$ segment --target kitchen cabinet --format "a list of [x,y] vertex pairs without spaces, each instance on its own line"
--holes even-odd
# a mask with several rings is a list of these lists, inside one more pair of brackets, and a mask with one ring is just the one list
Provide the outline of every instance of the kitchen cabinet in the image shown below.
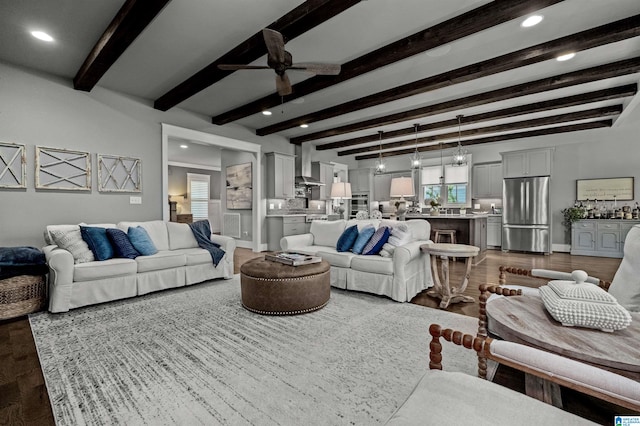
[[619,258],[623,257],[624,244],[628,231],[635,225],[640,224],[640,220],[592,219],[586,219],[573,223],[572,227],[571,250],[571,255],[580,255]]
[[301,215],[302,216],[275,216],[266,218],[268,242],[268,250],[273,251],[278,251],[282,250],[280,246],[280,240],[285,236],[297,235],[301,234],[308,233],[308,227],[306,223],[305,216]]
[[333,169],[333,164],[325,162],[311,162],[311,175],[326,185],[322,186],[313,186],[311,192],[313,200],[325,200],[330,199],[331,185],[333,181],[334,174]]
[[412,171],[400,171],[402,172],[397,172],[375,175],[373,177],[373,201],[390,201],[391,197],[390,196],[391,182],[393,178],[402,177],[412,177]]
[[552,166],[553,148],[536,149],[501,153],[502,157],[503,173],[504,178],[546,176],[551,176]]
[[473,166],[472,177],[473,181],[472,185],[473,189],[473,198],[502,198],[503,187],[503,178],[502,163],[492,163],[488,164],[481,164]]
[[372,173],[371,169],[367,168],[361,168],[359,169],[350,169],[348,173],[349,179],[347,181],[351,183],[352,193],[367,193],[371,191],[371,181]]
[[266,163],[267,171],[267,198],[285,199],[295,197],[295,156],[291,155],[271,152],[265,154],[267,159]]
[[502,216],[489,216],[487,219],[487,246],[491,248],[496,248],[500,249],[502,242]]

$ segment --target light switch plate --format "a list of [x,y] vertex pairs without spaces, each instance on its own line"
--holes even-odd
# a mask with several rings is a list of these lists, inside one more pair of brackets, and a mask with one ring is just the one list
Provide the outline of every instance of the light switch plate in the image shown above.
[[138,196],[130,196],[130,204],[142,204],[142,198]]

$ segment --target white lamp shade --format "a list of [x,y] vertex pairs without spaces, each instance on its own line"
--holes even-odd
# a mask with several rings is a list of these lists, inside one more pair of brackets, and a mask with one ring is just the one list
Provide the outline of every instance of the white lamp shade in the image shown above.
[[331,198],[338,199],[348,199],[352,198],[351,184],[347,182],[333,182],[331,188]]
[[397,178],[393,178],[391,182],[390,197],[411,197],[415,196],[413,181],[412,177],[401,177]]

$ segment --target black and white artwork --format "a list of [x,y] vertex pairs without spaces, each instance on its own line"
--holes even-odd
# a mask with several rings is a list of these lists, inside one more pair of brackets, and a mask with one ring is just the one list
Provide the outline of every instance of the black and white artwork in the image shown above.
[[97,154],[98,164],[98,190],[101,192],[141,192],[141,160],[137,158],[111,155]]
[[91,162],[90,153],[87,152],[37,146],[35,155],[36,159],[35,184],[36,189],[46,189],[80,191],[87,191],[91,190]]
[[252,162],[242,164],[229,166],[226,169],[226,197],[227,209],[252,209]]
[[0,142],[0,188],[26,188],[26,162],[25,145],[10,143]]

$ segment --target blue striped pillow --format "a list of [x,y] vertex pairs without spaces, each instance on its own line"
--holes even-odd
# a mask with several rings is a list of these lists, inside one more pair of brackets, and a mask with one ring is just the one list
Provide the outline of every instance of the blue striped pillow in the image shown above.
[[382,226],[378,228],[367,244],[364,248],[362,254],[365,255],[378,255],[384,245],[388,241],[390,234],[390,230],[387,226]]
[[140,255],[140,254],[134,247],[131,243],[126,233],[120,229],[112,228],[108,228],[106,231],[107,235],[113,246],[116,257],[121,258],[125,258],[134,259]]

